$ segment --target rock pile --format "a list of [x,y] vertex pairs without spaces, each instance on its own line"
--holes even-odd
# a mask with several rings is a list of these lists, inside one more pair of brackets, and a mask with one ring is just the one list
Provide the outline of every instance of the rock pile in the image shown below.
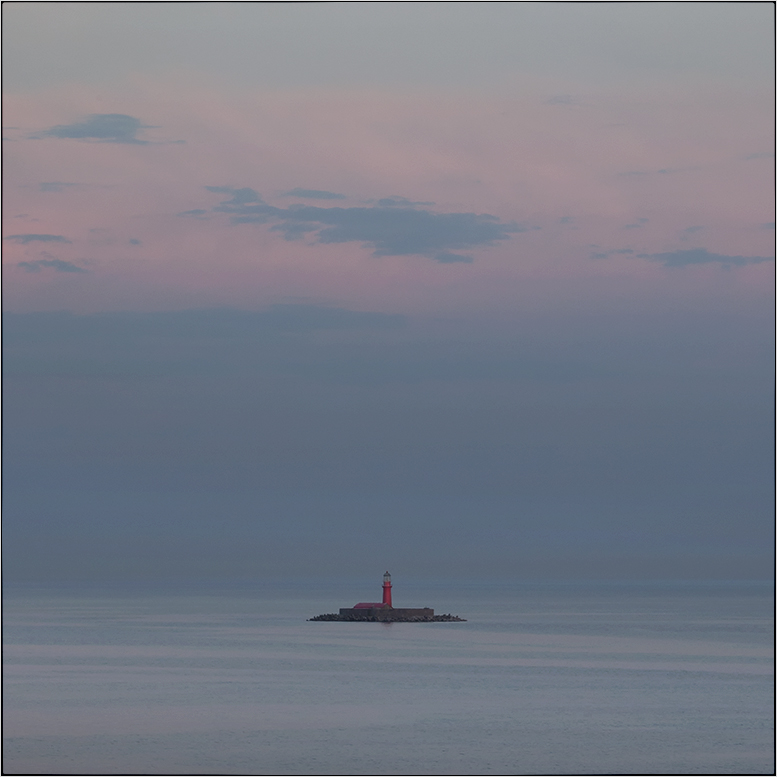
[[394,617],[390,615],[385,615],[378,617],[370,615],[364,616],[358,616],[350,614],[344,615],[332,613],[311,617],[308,621],[347,621],[378,622],[466,622],[466,620],[450,614],[426,616],[406,616],[398,615]]

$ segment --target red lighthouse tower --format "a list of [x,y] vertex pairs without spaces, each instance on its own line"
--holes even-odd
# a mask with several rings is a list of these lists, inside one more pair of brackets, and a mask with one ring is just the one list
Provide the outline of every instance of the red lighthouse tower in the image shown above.
[[392,587],[391,580],[391,574],[387,571],[383,577],[383,597],[382,601],[383,605],[392,608],[392,596],[391,591]]

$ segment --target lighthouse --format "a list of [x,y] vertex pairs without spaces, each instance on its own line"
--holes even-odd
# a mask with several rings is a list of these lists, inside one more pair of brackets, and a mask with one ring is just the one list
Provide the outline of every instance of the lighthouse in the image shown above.
[[391,580],[391,575],[387,570],[383,577],[383,597],[382,601],[383,605],[392,608],[392,598],[391,591],[392,587]]

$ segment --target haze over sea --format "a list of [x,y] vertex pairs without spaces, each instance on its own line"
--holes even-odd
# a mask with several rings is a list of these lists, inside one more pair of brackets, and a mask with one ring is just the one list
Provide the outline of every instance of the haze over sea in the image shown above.
[[355,581],[183,586],[163,592],[140,587],[11,588],[6,595],[5,772],[13,774],[397,774],[767,774],[773,771],[772,728],[773,690],[770,586],[760,583],[555,583],[451,581],[433,585],[403,580],[395,589],[396,605],[429,606],[467,618],[467,623],[376,623],[308,622],[306,618],[352,604],[378,588],[379,578]]

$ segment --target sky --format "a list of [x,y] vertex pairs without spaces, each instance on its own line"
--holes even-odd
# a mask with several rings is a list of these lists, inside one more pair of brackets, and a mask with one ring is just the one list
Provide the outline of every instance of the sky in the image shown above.
[[4,172],[3,245],[4,445],[3,544],[6,580],[35,581],[276,578],[394,573],[395,578],[677,579],[770,577],[773,568],[774,6],[769,3],[7,3],[3,5]]

